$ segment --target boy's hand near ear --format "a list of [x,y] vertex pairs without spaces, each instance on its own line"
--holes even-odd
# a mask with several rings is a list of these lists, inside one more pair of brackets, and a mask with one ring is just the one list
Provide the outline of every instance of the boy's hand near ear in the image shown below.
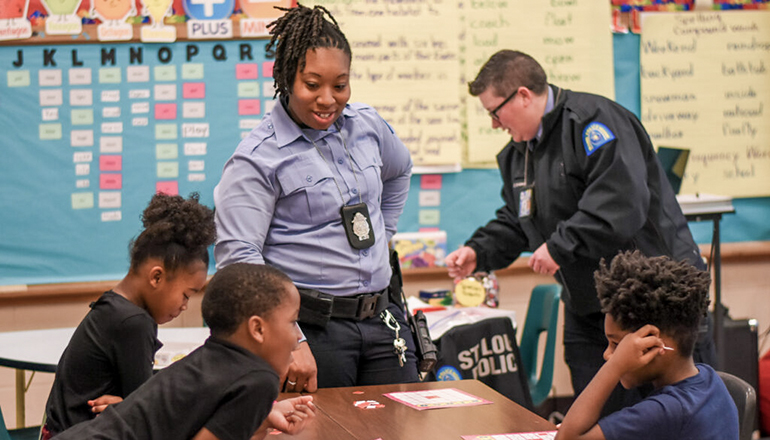
[[664,342],[659,338],[660,332],[658,328],[649,324],[642,327],[635,332],[627,334],[619,343],[612,356],[607,362],[608,366],[611,365],[616,371],[614,372],[620,376],[626,373],[633,371],[650,363],[658,355],[664,353]]
[[609,358],[574,402],[558,429],[556,440],[605,440],[604,434],[598,424],[601,410],[613,390],[624,375],[648,364],[657,356],[664,352],[664,344],[661,338],[659,329],[652,325],[646,325],[635,332],[626,334],[616,347]]

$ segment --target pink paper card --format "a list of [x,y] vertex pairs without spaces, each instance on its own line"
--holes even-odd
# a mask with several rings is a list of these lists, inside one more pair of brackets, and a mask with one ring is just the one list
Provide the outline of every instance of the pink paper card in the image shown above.
[[171,120],[176,119],[177,115],[177,103],[155,103],[155,120]]
[[253,63],[240,63],[236,65],[236,79],[240,80],[257,79],[258,77],[258,71],[257,64]]
[[438,227],[420,227],[418,230],[418,232],[436,232],[440,231],[440,228]]
[[385,396],[393,400],[418,410],[471,406],[490,404],[493,402],[454,388],[441,389],[386,393]]
[[260,115],[260,99],[240,99],[238,103],[238,107],[239,115],[243,116],[246,115]]
[[191,82],[183,84],[183,99],[201,99],[205,98],[205,83],[201,82]]
[[262,69],[263,77],[268,78],[272,78],[273,74],[273,70],[274,62],[272,61],[262,62]]
[[156,183],[156,193],[161,193],[169,195],[179,195],[178,182],[176,181],[160,181]]
[[100,175],[100,189],[105,190],[117,190],[122,189],[122,174],[108,174],[104,173]]
[[421,177],[421,184],[420,188],[424,190],[430,189],[435,190],[440,190],[442,187],[442,174],[422,174]]
[[528,432],[516,433],[485,435],[467,435],[460,437],[464,440],[554,440],[557,431],[541,431],[539,432]]
[[122,155],[102,155],[99,159],[99,167],[100,171],[122,171]]

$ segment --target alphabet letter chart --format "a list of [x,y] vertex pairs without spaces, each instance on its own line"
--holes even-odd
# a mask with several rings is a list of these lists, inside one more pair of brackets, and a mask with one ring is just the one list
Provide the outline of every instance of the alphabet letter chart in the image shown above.
[[77,280],[120,278],[127,268],[126,244],[141,231],[140,215],[155,192],[187,196],[192,192],[200,193],[202,202],[213,207],[213,192],[223,165],[243,138],[273,106],[272,62],[264,57],[265,40],[230,41],[204,42],[50,45],[0,46],[0,122],[2,157],[0,161],[1,206],[0,267],[0,285],[20,283]]

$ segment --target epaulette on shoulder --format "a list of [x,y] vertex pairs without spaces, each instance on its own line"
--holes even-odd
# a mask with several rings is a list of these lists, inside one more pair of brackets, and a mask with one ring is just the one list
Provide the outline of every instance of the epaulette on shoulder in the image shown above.
[[381,121],[387,126],[391,133],[395,134],[395,130],[393,128],[379,113],[375,108],[367,104],[363,103],[354,103],[350,104],[351,108],[362,114],[371,114],[373,119],[374,118]]

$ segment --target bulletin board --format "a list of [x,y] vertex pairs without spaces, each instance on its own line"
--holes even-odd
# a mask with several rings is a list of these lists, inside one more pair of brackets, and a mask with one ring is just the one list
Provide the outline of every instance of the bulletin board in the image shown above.
[[119,279],[125,275],[129,264],[127,244],[141,231],[140,215],[156,190],[184,196],[198,191],[204,204],[213,207],[213,189],[219,179],[223,165],[240,141],[273,105],[272,61],[265,60],[264,40],[238,41],[200,42],[50,45],[0,46],[0,150],[0,226],[0,285]]

